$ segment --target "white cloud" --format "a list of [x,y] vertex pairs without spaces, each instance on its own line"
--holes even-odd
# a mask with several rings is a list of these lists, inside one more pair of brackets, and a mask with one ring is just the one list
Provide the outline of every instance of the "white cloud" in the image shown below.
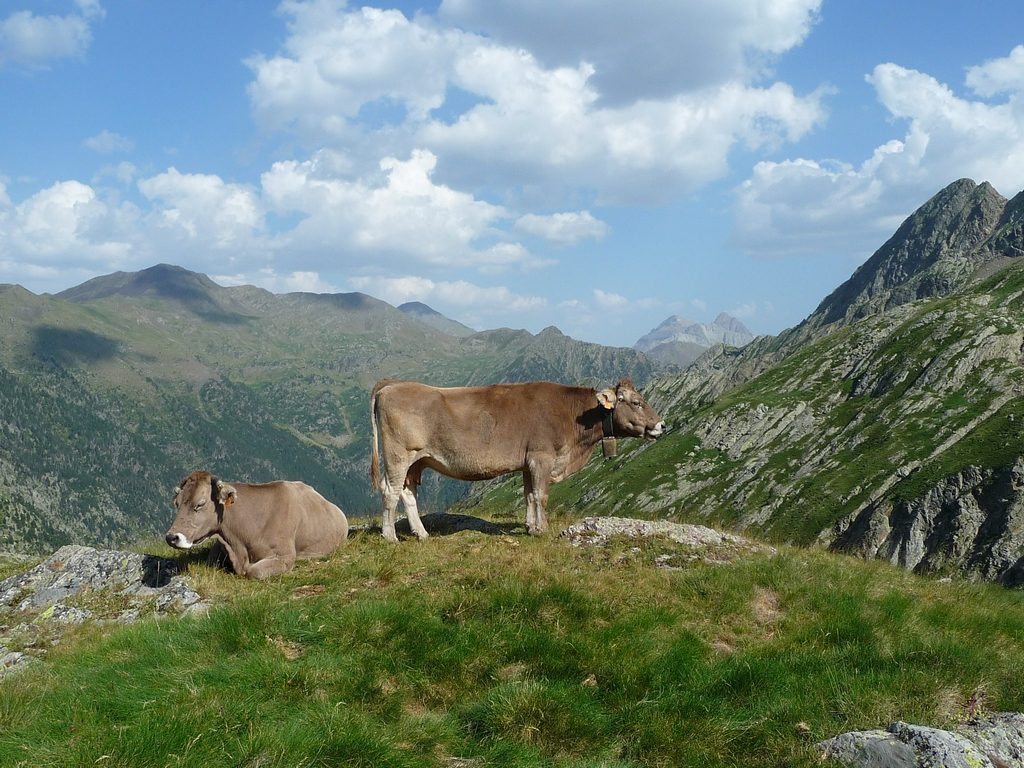
[[258,246],[261,233],[264,227],[262,207],[255,191],[243,185],[227,183],[215,175],[201,174],[184,174],[172,167],[165,172],[138,182],[139,191],[154,204],[148,218],[150,223],[160,233],[157,237],[188,242],[194,247],[222,250]]
[[554,3],[547,0],[443,0],[439,13],[440,18],[462,27],[478,30],[505,47],[529,49],[545,67],[575,66],[582,61],[590,62],[595,69],[594,84],[604,100],[619,105],[642,99],[662,99],[686,91],[695,91],[737,80],[745,80],[763,68],[765,55],[782,53],[803,41],[816,21],[820,0],[719,0],[713,3],[678,0],[653,0],[642,3],[600,2],[573,0]]
[[758,306],[756,302],[749,302],[740,305],[728,311],[729,314],[738,319],[748,319],[758,314]]
[[82,141],[84,147],[101,154],[110,154],[118,152],[131,152],[134,148],[134,142],[127,138],[115,132],[104,129],[97,134]]
[[516,220],[516,228],[522,231],[551,241],[561,245],[574,245],[585,239],[601,239],[607,235],[609,229],[606,223],[592,216],[587,210],[579,212],[567,212],[548,215],[527,214]]
[[533,257],[521,244],[508,242],[486,243],[502,234],[497,225],[510,217],[506,210],[431,180],[437,158],[427,150],[413,150],[407,161],[388,156],[379,165],[384,177],[351,179],[337,174],[334,153],[319,153],[306,162],[288,161],[276,163],[262,178],[263,193],[270,209],[283,213],[301,213],[306,217],[282,238],[281,247],[296,249],[308,253],[325,250],[324,243],[333,243],[336,256],[361,264],[368,255],[401,263],[411,261],[437,266],[466,266],[487,269],[515,266],[532,267],[544,265],[544,260]]
[[0,252],[17,256],[19,261],[39,267],[66,261],[79,262],[98,262],[108,266],[122,263],[132,249],[131,237],[137,218],[137,210],[129,204],[114,205],[104,202],[92,187],[76,181],[61,181],[36,193],[19,204],[0,213]]
[[349,282],[358,290],[366,292],[397,305],[410,301],[419,301],[429,304],[443,305],[470,310],[482,315],[493,315],[534,310],[546,306],[546,300],[540,297],[517,294],[502,286],[484,287],[463,280],[451,281],[438,281],[416,276],[406,276],[394,278],[362,276],[354,278]]
[[[433,153],[445,183],[502,194],[508,189],[591,190],[600,200],[662,199],[678,191],[691,191],[725,173],[729,152],[739,143],[754,148],[798,139],[823,121],[822,90],[802,97],[785,84],[754,85],[765,73],[764,60],[801,42],[813,24],[820,0],[731,0],[717,4],[668,2],[645,4],[642,9],[610,3],[525,4],[459,2],[444,4],[440,20],[458,22],[462,28],[445,28],[426,13],[409,20],[399,12],[366,8],[349,11],[341,1],[291,2],[282,4],[290,34],[278,54],[249,60],[255,76],[248,93],[258,119],[274,129],[293,125],[309,141],[359,147],[358,156],[404,156],[417,146]],[[699,63],[717,62],[714,73],[702,70]]]
[[599,306],[605,309],[618,310],[626,308],[629,304],[629,300],[625,297],[617,293],[611,292],[606,292],[600,289],[593,289],[593,295],[596,302]]
[[281,4],[281,12],[287,15],[289,36],[281,53],[272,57],[256,56],[247,62],[256,77],[247,89],[258,119],[277,128],[292,124],[310,135],[343,136],[349,133],[349,121],[357,119],[365,105],[396,106],[413,119],[422,119],[444,101],[454,48],[462,44],[463,35],[409,20],[399,11],[366,7],[348,12],[344,0],[321,0],[307,3],[290,1]]
[[987,98],[1006,93],[1020,95],[1024,90],[1024,45],[1017,45],[1007,57],[991,60],[982,65],[971,67],[967,71],[966,84],[979,96]]
[[339,289],[331,283],[323,279],[316,271],[295,271],[285,275],[279,275],[272,267],[265,267],[253,273],[238,273],[226,275],[211,275],[212,279],[219,284],[228,286],[253,285],[275,293],[299,292],[320,293],[337,293]]
[[666,99],[639,101],[619,107],[598,107],[598,93],[589,82],[593,70],[586,64],[574,69],[543,70],[529,53],[482,48],[459,84],[487,97],[451,123],[433,120],[419,130],[418,139],[454,166],[447,174],[470,186],[485,186],[496,181],[556,189],[584,187],[595,191],[602,202],[654,200],[697,188],[725,174],[729,152],[739,143],[755,148],[798,139],[823,121],[822,90],[803,98],[782,82],[763,89],[734,82],[709,92],[681,94]]
[[929,75],[889,63],[878,65],[867,78],[892,118],[908,123],[904,137],[881,144],[860,166],[806,159],[758,163],[751,177],[737,189],[736,240],[742,247],[762,253],[826,252],[865,257],[880,245],[907,215],[946,185],[962,177],[991,182],[1003,195],[1012,196],[1024,187],[1024,48],[1017,46],[1009,56],[968,70],[967,84],[978,97],[1005,95],[999,103],[961,96]]
[[10,64],[35,68],[44,67],[56,60],[82,56],[90,45],[92,38],[90,22],[103,16],[103,10],[100,4],[94,0],[80,0],[76,3],[79,12],[61,16],[55,15],[39,16],[25,10],[17,11],[0,20],[0,68]]
[[113,165],[105,165],[101,167],[93,179],[94,183],[108,178],[112,178],[124,185],[129,184],[134,181],[138,174],[138,169],[136,165],[130,162],[123,161]]

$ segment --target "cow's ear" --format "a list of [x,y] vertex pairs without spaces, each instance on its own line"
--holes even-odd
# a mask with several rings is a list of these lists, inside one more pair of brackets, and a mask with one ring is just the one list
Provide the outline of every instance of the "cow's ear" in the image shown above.
[[237,491],[232,485],[221,482],[218,489],[218,499],[223,506],[227,507],[235,503],[237,496]]
[[616,404],[616,392],[612,389],[606,389],[601,391],[597,392],[597,398],[600,405],[607,410],[613,410]]

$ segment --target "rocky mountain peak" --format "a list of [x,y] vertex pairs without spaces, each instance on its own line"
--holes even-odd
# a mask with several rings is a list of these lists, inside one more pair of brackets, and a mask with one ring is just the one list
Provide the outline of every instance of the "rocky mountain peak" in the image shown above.
[[712,323],[699,323],[673,315],[668,318],[634,344],[634,348],[644,352],[658,360],[675,364],[684,367],[688,365],[708,348],[716,344],[742,347],[755,337],[739,320],[722,311]]
[[847,323],[918,299],[947,294],[965,285],[977,268],[995,255],[983,246],[999,229],[1007,208],[1007,201],[987,182],[977,184],[969,179],[960,179],[947,186],[909,216],[890,239],[856,270],[852,276],[822,301],[805,323],[810,329],[841,321]]

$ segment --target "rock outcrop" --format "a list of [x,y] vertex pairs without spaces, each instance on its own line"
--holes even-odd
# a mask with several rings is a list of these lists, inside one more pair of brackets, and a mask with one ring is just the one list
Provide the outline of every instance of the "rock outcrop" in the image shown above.
[[969,577],[1000,581],[1008,586],[1024,586],[1024,460],[1022,456],[1011,466],[998,469],[969,468],[946,478],[919,497],[906,501],[884,499],[869,505],[854,517],[840,522],[833,531],[832,549],[887,560],[896,565],[922,573],[940,572],[958,572]]
[[996,713],[972,719],[949,731],[901,722],[892,723],[887,730],[875,730],[845,733],[815,745],[824,757],[850,768],[919,768],[926,766],[949,768],[1024,768],[1024,713]]
[[[661,537],[680,545],[687,551],[687,559],[716,564],[730,561],[742,554],[756,552],[775,553],[772,547],[752,541],[741,536],[715,530],[704,526],[663,521],[650,521],[618,517],[587,517],[563,530],[560,535],[565,538],[574,546],[604,547],[615,537],[633,539]],[[655,563],[662,567],[672,567],[675,559],[672,555],[662,555]]]
[[45,654],[48,647],[58,642],[69,626],[90,622],[126,624],[152,615],[190,613],[205,610],[208,606],[188,584],[175,560],[129,552],[102,550],[76,545],[67,545],[33,568],[0,582],[0,676],[22,667]]

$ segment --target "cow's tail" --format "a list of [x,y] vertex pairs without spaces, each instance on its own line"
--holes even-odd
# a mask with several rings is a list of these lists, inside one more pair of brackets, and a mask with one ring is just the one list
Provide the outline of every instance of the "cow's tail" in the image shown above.
[[376,491],[380,491],[380,473],[378,445],[377,404],[377,399],[378,389],[375,387],[371,397],[371,424],[372,438],[370,472],[371,480],[373,487]]
[[373,486],[376,491],[384,491],[381,481],[380,456],[378,448],[378,420],[379,416],[377,406],[379,393],[391,380],[381,380],[376,383],[371,393],[371,431],[372,437],[371,456],[370,475]]

